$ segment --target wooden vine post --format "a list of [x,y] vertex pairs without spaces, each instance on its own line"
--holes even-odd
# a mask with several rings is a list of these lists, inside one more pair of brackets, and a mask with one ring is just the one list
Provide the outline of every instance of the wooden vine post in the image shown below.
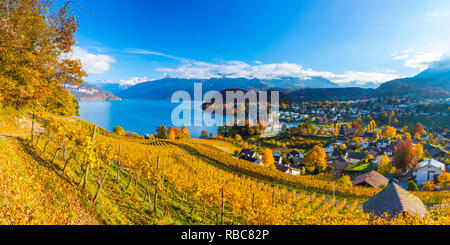
[[119,145],[119,152],[117,166],[117,181],[120,185],[120,174],[121,158],[121,145]]
[[222,200],[221,201],[221,223],[223,226],[224,222],[224,189],[222,186],[221,192],[221,196]]

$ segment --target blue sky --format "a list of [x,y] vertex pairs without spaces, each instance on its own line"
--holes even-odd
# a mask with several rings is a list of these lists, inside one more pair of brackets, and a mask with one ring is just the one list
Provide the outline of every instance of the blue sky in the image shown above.
[[86,81],[133,83],[165,77],[205,78],[222,76],[268,78],[287,76],[307,78],[311,76],[321,76],[338,83],[343,83],[356,81],[361,84],[372,81],[378,83],[401,77],[413,75],[428,67],[432,63],[445,58],[450,50],[450,31],[446,23],[450,23],[450,0],[317,0],[305,1],[295,0],[273,1],[227,0],[201,1],[149,0],[131,1],[79,0],[74,10],[80,22],[74,56],[81,59],[89,75]]

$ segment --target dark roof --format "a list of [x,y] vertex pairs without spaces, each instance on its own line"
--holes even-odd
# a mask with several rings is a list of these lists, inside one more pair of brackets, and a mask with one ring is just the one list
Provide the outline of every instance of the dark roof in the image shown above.
[[368,152],[367,153],[373,156],[377,156],[379,153],[379,151],[374,149],[373,149]]
[[349,152],[348,157],[348,158],[352,159],[356,159],[361,160],[366,158],[367,156],[368,155],[364,153],[354,152]]
[[275,164],[276,169],[282,171],[283,172],[285,172],[290,168],[287,166]]
[[347,134],[345,135],[352,134],[350,135],[358,133],[359,130],[354,128],[349,128],[345,130],[345,134]]
[[337,140],[342,141],[346,141],[346,138],[343,136],[339,136],[337,139]]
[[450,152],[450,144],[448,145],[444,148],[444,151]]
[[391,142],[387,139],[379,139],[379,141],[378,139],[376,143],[379,144],[379,143],[384,144],[384,143],[388,144]]
[[347,159],[342,157],[338,157],[338,158],[334,160],[330,163],[327,165],[333,166],[336,171],[340,171],[344,170],[352,165],[352,163]]
[[435,147],[430,144],[424,144],[423,146],[423,150],[426,151],[427,151],[432,148]]
[[283,172],[287,172],[289,170],[294,170],[301,171],[300,169],[288,166],[281,165],[277,164],[275,164],[276,169]]
[[359,132],[355,135],[358,137],[365,137],[365,133],[361,132]]
[[246,155],[242,155],[244,156],[240,156],[240,160],[241,159],[252,162],[256,162],[258,160],[257,158],[253,158],[253,157]]
[[427,152],[429,153],[431,157],[435,157],[441,155],[441,154],[445,154],[446,153],[439,148],[440,147],[436,147],[431,149]]
[[298,155],[301,153],[295,150],[294,150],[290,152],[290,155]]
[[389,179],[388,179],[382,175],[377,172],[373,170],[371,171],[366,173],[359,176],[354,180],[352,184],[354,185],[358,185],[364,183],[365,183],[373,187],[377,188],[383,185],[385,185],[385,186],[389,183]]
[[375,138],[376,137],[376,133],[374,132],[366,132],[364,136],[367,137],[371,138]]
[[428,212],[426,208],[420,199],[402,188],[394,183],[390,183],[386,188],[374,196],[364,203],[363,208],[364,212],[369,213],[373,213],[378,216],[382,216],[383,214],[387,213],[389,218],[395,216],[400,213],[406,212],[412,215],[419,215],[422,217],[428,214]]
[[247,155],[251,155],[255,154],[255,151],[254,151],[250,149],[242,149],[240,153],[240,155],[243,154]]

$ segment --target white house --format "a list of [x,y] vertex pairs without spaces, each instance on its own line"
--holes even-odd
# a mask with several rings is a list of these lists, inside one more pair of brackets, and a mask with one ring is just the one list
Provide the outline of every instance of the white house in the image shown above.
[[327,146],[329,147],[324,148],[325,153],[329,155],[331,155],[333,153],[334,149],[334,145],[333,144],[331,145]]
[[416,184],[421,185],[425,182],[434,180],[434,176],[439,175],[446,171],[446,168],[445,164],[434,159],[430,159],[425,161],[418,163],[417,167],[414,173],[413,174],[416,178]]
[[277,170],[293,175],[300,175],[301,171],[300,169],[290,167],[277,164],[275,164]]

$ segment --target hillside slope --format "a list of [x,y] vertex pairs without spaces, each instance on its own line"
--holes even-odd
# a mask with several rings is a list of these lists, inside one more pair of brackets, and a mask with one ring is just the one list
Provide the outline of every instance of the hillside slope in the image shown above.
[[20,142],[14,139],[8,139],[4,137],[0,139],[0,194],[0,223],[7,224],[52,224],[56,225],[67,224],[99,224],[95,217],[85,209],[82,202],[78,196],[76,190],[59,176],[56,172],[51,170],[41,158],[35,155]]

